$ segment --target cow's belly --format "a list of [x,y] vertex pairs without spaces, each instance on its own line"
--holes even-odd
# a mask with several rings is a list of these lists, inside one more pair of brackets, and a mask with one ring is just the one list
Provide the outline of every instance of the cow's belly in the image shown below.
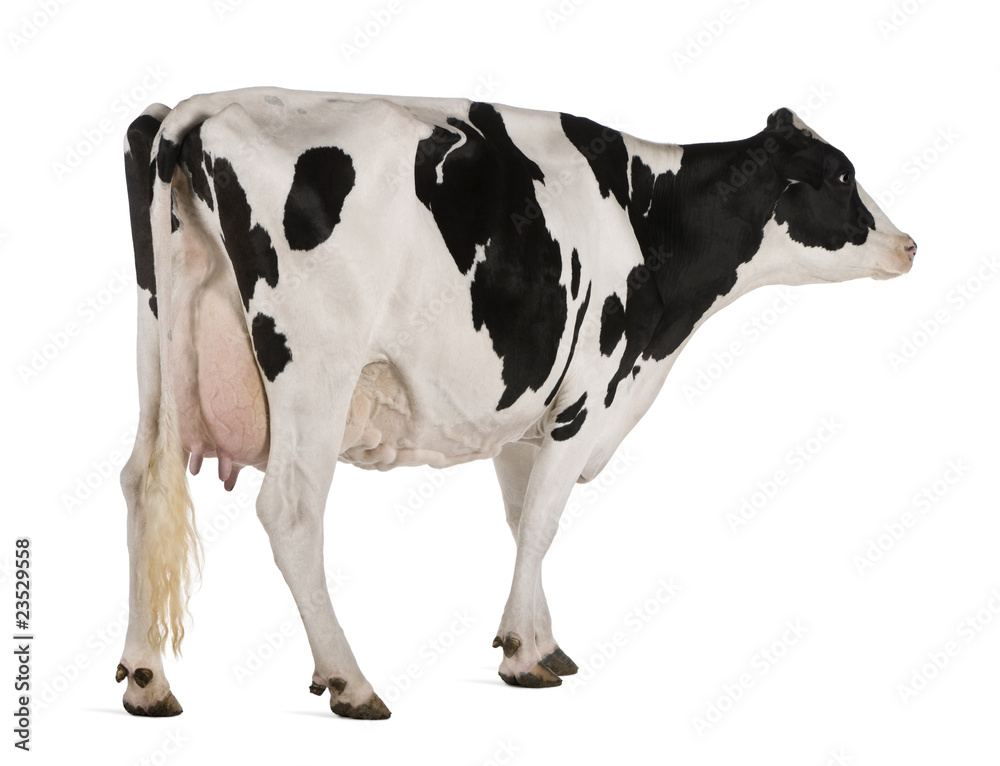
[[481,418],[473,412],[461,412],[460,408],[444,406],[448,397],[428,397],[421,395],[419,387],[411,387],[393,364],[387,361],[376,361],[365,366],[353,394],[346,425],[340,460],[363,468],[385,470],[400,466],[427,465],[440,468],[497,455],[504,444],[516,438],[527,429],[514,413],[500,420],[484,411]]

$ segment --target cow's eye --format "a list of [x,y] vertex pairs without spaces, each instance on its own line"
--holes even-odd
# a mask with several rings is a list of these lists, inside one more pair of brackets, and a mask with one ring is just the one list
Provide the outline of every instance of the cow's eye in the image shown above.
[[851,182],[851,174],[849,171],[843,173],[838,177],[838,181],[842,184],[846,185]]

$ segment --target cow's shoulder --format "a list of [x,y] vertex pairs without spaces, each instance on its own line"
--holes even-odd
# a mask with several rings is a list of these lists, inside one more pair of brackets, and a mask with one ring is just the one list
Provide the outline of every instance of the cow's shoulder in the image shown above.
[[496,354],[503,359],[503,379],[507,389],[497,405],[497,410],[507,408],[529,389],[537,392],[553,373],[561,342],[566,337],[569,304],[564,276],[571,252],[552,235],[536,191],[547,182],[540,164],[513,139],[503,112],[493,104],[472,102],[466,116],[450,115],[417,145],[414,161],[414,181],[416,196],[431,214],[459,273],[471,276],[472,319],[475,330],[487,329]]

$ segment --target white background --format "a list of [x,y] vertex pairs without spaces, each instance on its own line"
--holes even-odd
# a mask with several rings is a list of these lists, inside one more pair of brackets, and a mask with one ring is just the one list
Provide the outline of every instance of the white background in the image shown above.
[[[32,538],[35,713],[29,760],[37,763],[396,762],[483,763],[882,764],[999,763],[1000,605],[996,490],[999,279],[981,260],[997,257],[997,6],[970,2],[620,2],[480,4],[405,0],[345,4],[185,1],[158,4],[8,0],[0,20],[3,111],[0,249],[5,275],[3,368],[6,506],[2,514],[3,712],[14,709],[12,546],[19,535]],[[207,561],[182,662],[168,661],[168,677],[186,713],[175,719],[139,720],[124,713],[113,677],[123,644],[127,591],[125,507],[116,482],[137,416],[134,275],[120,145],[127,123],[152,100],[171,105],[194,93],[265,84],[334,91],[469,97],[580,114],[648,139],[678,142],[729,140],[753,135],[778,106],[789,106],[854,161],[861,182],[921,247],[914,269],[900,280],[760,290],[710,320],[682,356],[655,406],[624,443],[619,460],[589,487],[578,486],[544,571],[558,639],[582,670],[556,690],[509,689],[495,676],[500,652],[490,647],[509,586],[514,554],[491,464],[482,461],[444,473],[415,468],[373,475],[342,465],[335,479],[327,516],[327,569],[340,578],[333,600],[364,671],[394,713],[387,723],[344,721],[306,691],[313,667],[305,636],[252,508],[258,478],[245,473],[231,496],[207,472],[192,482]],[[726,519],[778,472],[788,478],[737,532]],[[907,511],[915,523],[863,572],[857,558]],[[933,677],[906,702],[899,691],[916,674]],[[943,670],[927,664],[951,642],[954,650]],[[9,753],[14,737],[9,712],[0,739]],[[925,514],[913,499],[926,489],[935,499]],[[799,446],[810,456],[804,465],[788,457]],[[662,581],[680,588],[668,602]]]

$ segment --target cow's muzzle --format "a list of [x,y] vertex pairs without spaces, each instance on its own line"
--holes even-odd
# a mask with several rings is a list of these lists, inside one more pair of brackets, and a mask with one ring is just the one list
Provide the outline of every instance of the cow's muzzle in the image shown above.
[[917,246],[913,238],[908,235],[902,234],[895,238],[891,252],[888,257],[872,276],[876,279],[890,279],[909,272],[912,266],[917,250]]

